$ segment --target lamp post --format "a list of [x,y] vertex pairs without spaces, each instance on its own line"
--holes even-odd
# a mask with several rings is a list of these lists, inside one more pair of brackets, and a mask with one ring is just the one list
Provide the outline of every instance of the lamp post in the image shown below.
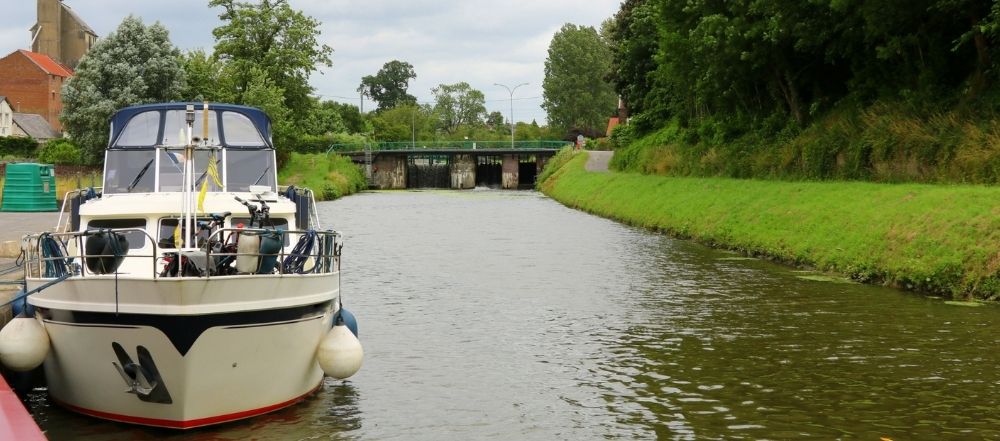
[[513,115],[513,95],[517,88],[524,86],[529,84],[526,82],[517,85],[511,88],[503,84],[498,83],[494,83],[495,86],[503,87],[508,90],[510,97],[510,114],[511,136],[511,148],[514,149],[514,141],[515,125]]

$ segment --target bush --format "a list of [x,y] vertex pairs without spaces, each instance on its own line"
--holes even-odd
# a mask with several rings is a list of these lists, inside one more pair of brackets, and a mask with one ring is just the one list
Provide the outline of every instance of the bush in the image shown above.
[[632,143],[635,139],[635,126],[627,123],[628,124],[621,124],[614,127],[608,139],[613,149],[616,150],[626,147]]
[[38,150],[37,158],[39,162],[51,164],[66,165],[80,165],[82,161],[81,149],[67,139],[56,139],[43,144]]
[[32,138],[28,137],[0,137],[0,157],[8,157],[21,159],[34,157],[38,146],[38,142]]

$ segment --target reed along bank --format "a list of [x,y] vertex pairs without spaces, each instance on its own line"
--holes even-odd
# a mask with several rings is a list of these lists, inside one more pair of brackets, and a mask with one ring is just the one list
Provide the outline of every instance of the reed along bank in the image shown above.
[[562,204],[622,222],[757,256],[843,274],[857,281],[882,284],[964,299],[1000,299],[1000,188],[975,185],[901,184],[841,181],[781,181],[723,178],[677,177],[621,172],[601,173],[584,171],[588,153],[565,150],[554,158],[539,178],[539,189]]

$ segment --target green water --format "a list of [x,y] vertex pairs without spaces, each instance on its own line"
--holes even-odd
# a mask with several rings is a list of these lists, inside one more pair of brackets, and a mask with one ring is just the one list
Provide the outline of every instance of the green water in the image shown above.
[[40,390],[31,397],[36,417],[51,439],[129,440],[134,439],[402,439],[777,439],[971,439],[1000,437],[999,309],[995,304],[972,308],[921,295],[863,285],[714,250],[621,225],[565,208],[535,192],[467,191],[365,193],[318,206],[326,225],[345,232],[344,303],[359,319],[366,358],[361,372],[347,382],[329,380],[306,402],[274,414],[216,428],[179,433],[114,424],[74,415],[51,404]]

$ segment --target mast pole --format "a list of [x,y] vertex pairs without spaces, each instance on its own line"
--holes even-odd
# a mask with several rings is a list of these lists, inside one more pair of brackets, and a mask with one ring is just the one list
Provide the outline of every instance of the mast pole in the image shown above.
[[194,106],[190,104],[186,106],[185,119],[187,125],[185,155],[184,184],[183,194],[184,208],[183,217],[185,233],[183,235],[183,248],[191,248],[190,239],[194,233],[193,202],[194,200],[192,191],[193,183],[193,166],[194,156],[193,133],[193,124],[195,119]]

